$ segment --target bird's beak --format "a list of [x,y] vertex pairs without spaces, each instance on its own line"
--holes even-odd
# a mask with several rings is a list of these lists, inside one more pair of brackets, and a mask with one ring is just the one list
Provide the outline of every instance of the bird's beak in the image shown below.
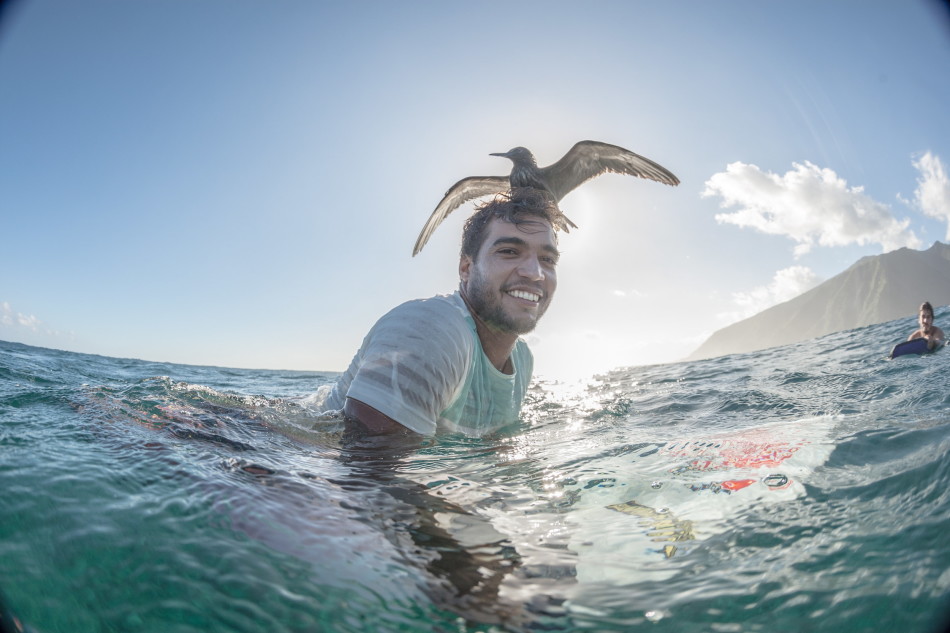
[[504,152],[506,153],[491,153],[488,155],[492,156],[495,156],[508,158],[509,156],[509,152]]

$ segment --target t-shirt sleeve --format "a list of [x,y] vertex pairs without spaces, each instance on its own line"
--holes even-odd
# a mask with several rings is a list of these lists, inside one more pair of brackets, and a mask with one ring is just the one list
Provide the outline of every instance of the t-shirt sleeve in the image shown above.
[[474,334],[456,307],[441,297],[405,303],[382,317],[369,333],[361,350],[358,366],[345,396],[361,401],[416,432],[428,435],[435,432],[440,413],[454,401],[463,385],[474,348]]

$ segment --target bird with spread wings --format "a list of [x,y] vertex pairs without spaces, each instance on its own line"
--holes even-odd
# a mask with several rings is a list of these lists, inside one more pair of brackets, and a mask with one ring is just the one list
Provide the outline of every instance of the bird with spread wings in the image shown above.
[[[505,153],[495,153],[490,155],[509,158],[513,164],[510,176],[477,176],[464,178],[453,185],[446,193],[425,224],[415,244],[413,256],[419,253],[440,223],[453,211],[468,201],[488,195],[501,193],[511,188],[530,187],[546,192],[557,202],[574,189],[588,180],[606,173],[615,173],[640,177],[673,186],[679,185],[679,179],[665,168],[651,160],[618,146],[595,141],[579,141],[558,161],[546,167],[539,168],[532,153],[524,147],[516,147]],[[565,217],[565,222],[576,229],[575,224]],[[567,225],[559,227],[567,231]]]

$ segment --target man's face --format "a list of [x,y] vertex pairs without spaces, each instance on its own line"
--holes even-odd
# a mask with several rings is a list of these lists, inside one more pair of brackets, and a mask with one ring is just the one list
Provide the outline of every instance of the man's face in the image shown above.
[[925,334],[929,332],[933,323],[933,315],[930,311],[924,310],[919,311],[919,323],[920,327]]
[[474,260],[464,256],[459,264],[462,290],[472,310],[491,327],[506,333],[523,334],[532,331],[546,310],[557,286],[556,267],[558,256],[553,228],[543,219],[531,220],[518,225],[496,218],[489,223],[486,237]]

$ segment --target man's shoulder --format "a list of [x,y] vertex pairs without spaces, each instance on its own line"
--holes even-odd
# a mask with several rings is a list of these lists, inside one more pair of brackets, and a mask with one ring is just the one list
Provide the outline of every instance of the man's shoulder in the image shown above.
[[519,337],[512,354],[513,359],[519,372],[526,373],[529,377],[533,373],[534,357],[527,343],[523,338]]
[[390,310],[383,318],[424,318],[429,317],[464,320],[467,313],[464,303],[457,292],[452,294],[440,294],[429,298],[415,299],[407,301]]
[[467,318],[468,312],[458,293],[454,295],[438,295],[424,299],[415,299],[400,304],[381,317],[374,326],[370,334],[371,339],[388,341],[391,345],[403,345],[411,340],[415,346],[427,341],[422,347],[440,346],[452,343],[457,345],[470,346],[470,332],[474,331]]

